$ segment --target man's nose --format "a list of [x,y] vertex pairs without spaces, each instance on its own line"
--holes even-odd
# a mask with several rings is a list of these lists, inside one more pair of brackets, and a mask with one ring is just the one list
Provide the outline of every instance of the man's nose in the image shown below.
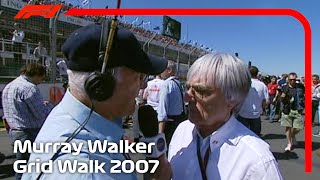
[[194,97],[193,93],[192,88],[189,88],[186,92],[185,90],[185,94],[184,98],[186,102],[189,102],[194,101]]

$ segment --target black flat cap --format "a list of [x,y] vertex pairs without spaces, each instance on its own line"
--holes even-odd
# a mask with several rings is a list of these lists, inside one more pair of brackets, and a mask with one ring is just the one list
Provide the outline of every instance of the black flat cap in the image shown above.
[[[133,33],[128,30],[124,28],[117,27],[114,41],[110,51],[109,59],[107,64],[107,68],[110,68],[124,66],[129,68],[137,72],[146,74],[155,75],[159,74],[165,70],[167,66],[167,60],[153,55],[148,54],[143,51],[139,42],[136,38]],[[82,27],[72,32],[65,42],[62,47],[62,51],[67,59],[67,64],[68,68],[72,70],[85,72],[100,71],[103,63],[98,61],[100,40],[102,25],[96,24],[90,24],[90,25]]]

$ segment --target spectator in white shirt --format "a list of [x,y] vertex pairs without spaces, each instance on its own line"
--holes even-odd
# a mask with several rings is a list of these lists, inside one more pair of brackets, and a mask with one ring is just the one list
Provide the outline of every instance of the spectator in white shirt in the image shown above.
[[251,82],[252,80],[251,87],[249,93],[244,101],[242,106],[239,112],[239,116],[237,118],[238,120],[255,133],[259,136],[261,135],[261,117],[260,117],[263,110],[269,103],[268,101],[269,97],[268,90],[267,86],[262,82],[258,80],[258,76],[259,70],[257,67],[253,66],[252,65],[249,69],[251,76]]
[[144,91],[143,99],[146,100],[148,105],[152,106],[155,111],[157,111],[157,108],[159,103],[159,99],[160,89],[164,80],[161,79],[160,75],[157,75],[155,79],[152,80],[147,83],[147,87]]
[[12,36],[13,34],[12,38],[13,46],[14,55],[14,59],[18,60],[18,61],[22,60],[22,43],[25,36],[24,31],[21,30],[18,23],[14,23],[15,30],[13,31]]
[[65,80],[69,79],[68,78],[67,72],[68,68],[65,60],[61,59],[63,60],[58,61],[57,64],[57,68],[59,72],[59,75]]
[[45,64],[46,62],[47,51],[45,47],[43,47],[41,42],[38,42],[38,46],[35,48],[33,53],[38,62],[44,66],[47,64]]
[[12,41],[15,43],[22,43],[25,35],[24,33],[25,32],[21,30],[18,23],[15,23],[14,25],[15,29],[13,33],[11,34],[13,34]]
[[269,145],[244,126],[234,117],[233,113],[237,112],[248,93],[251,85],[251,78],[246,64],[236,57],[228,54],[208,54],[196,60],[189,70],[187,77],[185,99],[189,104],[189,119],[181,123],[176,130],[172,138],[169,150],[168,158],[170,162],[172,170],[172,179],[182,179],[186,180],[201,179],[219,179],[238,180],[242,179],[251,180],[277,180],[282,179],[277,162],[270,150]]

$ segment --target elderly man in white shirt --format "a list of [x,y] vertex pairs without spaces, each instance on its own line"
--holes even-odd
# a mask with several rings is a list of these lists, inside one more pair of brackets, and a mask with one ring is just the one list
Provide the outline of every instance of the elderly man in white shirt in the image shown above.
[[208,54],[195,61],[189,71],[187,77],[187,90],[185,96],[186,101],[189,102],[189,120],[182,122],[175,131],[170,144],[168,157],[172,168],[172,179],[190,179],[238,180],[242,179],[251,180],[277,180],[282,179],[277,162],[270,150],[269,145],[244,126],[235,118],[233,114],[238,111],[241,105],[248,93],[251,85],[251,80],[249,72],[246,65],[236,57],[228,54]]

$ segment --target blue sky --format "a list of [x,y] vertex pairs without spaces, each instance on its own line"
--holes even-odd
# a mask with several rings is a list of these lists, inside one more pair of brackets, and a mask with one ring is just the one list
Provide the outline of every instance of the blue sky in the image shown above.
[[[238,52],[242,60],[246,62],[250,61],[262,71],[270,74],[279,75],[283,73],[296,72],[301,76],[304,76],[304,31],[302,26],[299,21],[292,17],[288,16],[245,16],[247,17],[238,16],[170,16],[182,23],[182,37],[192,40],[204,45],[215,49],[220,52],[224,52],[231,53]],[[298,11],[304,15],[309,21],[312,28],[313,72],[320,74],[320,62],[319,64],[320,55],[317,51],[320,47],[319,37],[320,35],[320,25],[319,14],[320,0],[219,0],[122,0],[121,7],[126,8],[290,8]],[[116,0],[93,0],[90,7],[98,7],[102,8],[106,6],[112,7],[116,7]],[[141,16],[138,20],[150,21],[153,27],[162,25],[162,16]],[[124,19],[131,23],[136,17],[128,17]]]

